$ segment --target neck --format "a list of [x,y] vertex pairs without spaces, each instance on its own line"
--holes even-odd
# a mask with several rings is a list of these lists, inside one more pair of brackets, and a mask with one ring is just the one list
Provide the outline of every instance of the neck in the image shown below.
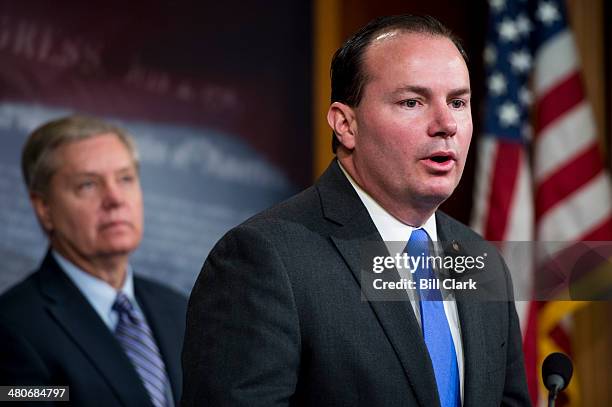
[[117,290],[122,288],[127,274],[128,258],[128,254],[122,254],[86,257],[69,247],[52,242],[51,243],[52,248],[83,271],[105,282]]
[[[438,202],[423,202],[416,200],[410,196],[398,199],[384,192],[383,188],[377,183],[366,183],[364,180],[365,176],[360,173],[355,166],[352,160],[338,151],[338,160],[346,171],[357,185],[368,194],[383,208],[394,217],[405,224],[414,227],[420,227],[432,216],[439,206]],[[369,188],[365,185],[372,185]]]

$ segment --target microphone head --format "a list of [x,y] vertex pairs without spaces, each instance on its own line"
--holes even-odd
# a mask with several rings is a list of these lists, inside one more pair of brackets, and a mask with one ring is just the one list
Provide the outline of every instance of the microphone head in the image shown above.
[[566,388],[570,381],[573,373],[573,368],[572,363],[569,357],[562,353],[556,352],[548,355],[544,361],[542,367],[542,377],[546,386],[550,391],[547,378],[553,375],[557,375],[563,378],[563,386],[558,390],[562,390]]

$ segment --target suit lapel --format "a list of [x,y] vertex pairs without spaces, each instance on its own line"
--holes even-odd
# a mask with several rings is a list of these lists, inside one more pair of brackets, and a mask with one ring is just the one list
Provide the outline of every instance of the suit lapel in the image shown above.
[[[47,307],[50,313],[83,354],[87,357],[98,372],[106,381],[124,406],[140,405],[149,401],[149,397],[136,372],[114,336],[79,290],[65,274],[49,253],[48,253],[41,267],[40,286],[43,296],[47,298]],[[89,371],[82,374],[90,374]]]
[[[486,391],[479,379],[482,375],[483,366],[486,366],[486,346],[483,333],[487,331],[483,323],[481,304],[469,299],[461,302],[461,298],[457,298],[457,305],[460,323],[464,358],[464,406],[469,406],[476,405],[477,400],[482,399],[479,395],[482,391]],[[462,295],[458,293],[457,296]]]
[[[360,261],[365,245],[369,242],[381,242],[381,238],[365,207],[335,161],[317,183],[325,217],[340,226],[331,235],[331,239],[361,287]],[[417,320],[407,296],[405,301],[368,301],[402,365],[414,393],[422,406],[440,406],[437,394],[435,378],[432,365]]]
[[176,405],[178,405],[179,399],[181,392],[182,374],[179,354],[182,347],[182,335],[179,333],[183,330],[176,321],[176,314],[172,315],[169,311],[166,304],[161,303],[146,287],[140,279],[135,278],[134,281],[135,294],[141,306],[153,333],[166,367]]

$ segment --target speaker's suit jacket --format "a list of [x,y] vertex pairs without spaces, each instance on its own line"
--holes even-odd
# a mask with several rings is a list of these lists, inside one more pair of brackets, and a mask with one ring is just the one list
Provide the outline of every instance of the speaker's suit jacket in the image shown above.
[[[0,297],[0,385],[70,385],[70,403],[58,403],[58,405],[91,406],[151,406],[149,396],[133,366],[112,333],[79,290],[62,270],[49,252],[39,270]],[[176,404],[180,396],[182,376],[180,357],[185,325],[186,299],[177,293],[156,283],[134,276],[135,296],[148,321],[165,363]],[[45,405],[35,401],[36,406]]]
[[[258,215],[229,232],[212,250],[190,296],[183,358],[184,378],[183,406],[415,406],[430,407],[439,405],[433,369],[419,325],[409,301],[362,301],[360,286],[360,258],[364,243],[382,240],[366,209],[335,161],[316,184],[290,200]],[[489,302],[457,301],[465,363],[465,389],[464,406],[530,406],[524,371],[520,332],[514,303],[505,301]],[[437,226],[440,241],[483,240],[465,226],[438,211]],[[499,279],[509,296],[512,289],[507,269],[495,250],[490,246],[492,254],[487,262],[489,277]]]

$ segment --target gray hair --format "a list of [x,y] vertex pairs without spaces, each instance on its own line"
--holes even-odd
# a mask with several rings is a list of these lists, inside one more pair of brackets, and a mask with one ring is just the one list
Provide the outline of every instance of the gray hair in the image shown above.
[[134,140],[127,132],[119,127],[96,118],[78,115],[72,115],[48,122],[34,130],[28,138],[22,152],[21,164],[24,180],[29,192],[34,192],[46,195],[51,178],[58,169],[58,163],[56,157],[56,152],[59,147],[69,143],[87,139],[101,134],[112,133],[125,145],[132,158],[137,170],[139,166],[139,157]]

